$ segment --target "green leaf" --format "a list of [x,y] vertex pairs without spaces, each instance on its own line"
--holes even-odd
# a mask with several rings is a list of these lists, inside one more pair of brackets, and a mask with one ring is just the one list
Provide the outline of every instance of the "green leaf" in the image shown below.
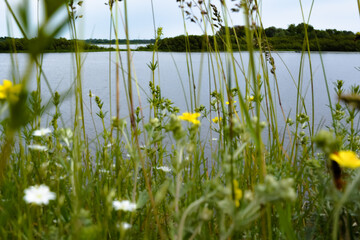
[[137,208],[141,208],[144,207],[149,199],[149,197],[147,191],[148,190],[142,190],[144,191],[140,192],[139,197],[136,204],[137,206]]

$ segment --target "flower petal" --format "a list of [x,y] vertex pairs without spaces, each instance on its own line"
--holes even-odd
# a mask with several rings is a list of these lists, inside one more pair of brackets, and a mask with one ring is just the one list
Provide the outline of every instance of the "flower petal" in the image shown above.
[[353,168],[354,169],[360,167],[360,160],[354,152],[350,151],[341,151],[334,153],[330,154],[329,158],[334,161],[338,163],[341,167]]

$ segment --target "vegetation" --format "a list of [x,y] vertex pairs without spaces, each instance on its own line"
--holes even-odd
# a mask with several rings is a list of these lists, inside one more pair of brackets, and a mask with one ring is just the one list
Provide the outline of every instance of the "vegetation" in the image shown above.
[[[35,38],[31,39],[19,38],[4,37],[0,37],[0,52],[15,52],[13,51],[22,52],[27,52],[32,48],[30,47],[34,42],[38,42],[39,40]],[[51,43],[44,50],[44,52],[75,52],[75,40],[68,40],[64,38],[60,38],[58,39],[51,39]],[[77,41],[80,48],[85,51],[107,51],[108,49],[94,45],[89,44],[83,41]]]
[[[119,40],[111,39],[112,40],[106,39],[86,39],[85,42],[89,44],[116,44],[118,41],[118,44],[127,44],[127,40],[125,39],[117,39]],[[151,44],[155,42],[155,40],[153,39],[133,39],[128,41],[130,42],[128,43],[133,44]]]
[[[273,27],[266,28],[264,31],[268,41],[267,46],[273,50],[287,50],[302,51],[304,47],[305,33],[305,27],[307,28],[310,51],[350,51],[355,52],[360,51],[360,41],[355,41],[356,35],[350,31],[339,31],[335,29],[315,30],[312,26],[302,23],[297,25],[291,23],[288,28],[284,29]],[[226,50],[225,38],[226,30],[223,25],[217,32],[215,36],[195,35],[184,36],[184,35],[168,38],[160,39],[158,45],[158,51],[182,52],[186,52],[186,38],[189,43],[189,47],[188,51],[195,51],[193,52],[205,51],[207,48],[206,44],[209,44],[212,49],[214,48],[214,38],[217,43],[219,50]],[[0,37],[0,52],[11,52],[14,48],[18,51],[29,51],[29,46],[35,39],[26,40],[26,39],[15,39],[8,37]],[[88,51],[104,51],[108,49],[96,46],[96,44],[126,44],[126,39],[111,40],[105,39],[88,39],[79,42],[83,50]],[[229,29],[231,45],[234,51],[239,48],[246,49],[247,45],[245,37],[245,26],[236,26]],[[68,40],[64,38],[52,39],[52,44],[45,50],[48,52],[75,52],[73,40]],[[130,44],[150,44],[147,46],[138,48],[137,50],[144,51],[152,51],[155,43],[154,39],[134,39],[129,41]],[[259,49],[258,43],[254,43],[254,48]],[[257,31],[261,31],[259,28]]]
[[[302,23],[297,25],[291,23],[287,29],[283,29],[274,27],[270,27],[263,30],[258,27],[257,32],[262,32],[266,34],[266,39],[267,43],[260,43],[254,42],[254,49],[259,49],[259,44],[265,44],[272,50],[287,50],[302,51],[305,46],[304,43],[307,39],[309,42],[310,51],[351,51],[355,52],[360,51],[360,41],[355,41],[356,35],[350,31],[339,31],[335,29],[317,30],[310,25]],[[232,50],[245,49],[247,48],[246,35],[246,31],[245,26],[236,26],[226,29],[225,25],[221,27],[214,36],[208,36],[204,35],[200,36],[196,35],[182,36],[161,39],[158,49],[162,51],[183,52],[187,51],[185,39],[188,39],[189,45],[189,51],[206,51],[208,48],[207,43],[211,49],[214,49],[214,38],[217,43],[219,50],[226,51],[226,32],[228,31],[230,35],[230,43],[232,47]],[[150,44],[149,46],[140,48],[140,50],[147,50],[153,48]],[[305,29],[307,29],[307,38],[305,35]]]
[[[1,129],[0,138],[0,239],[243,239],[358,239],[360,234],[360,175],[358,153],[360,146],[359,128],[360,85],[344,90],[344,81],[338,80],[333,88],[338,98],[334,99],[324,70],[325,83],[332,119],[331,123],[322,130],[316,129],[314,103],[315,91],[311,60],[311,32],[308,25],[304,24],[301,56],[310,60],[299,62],[299,73],[309,63],[311,85],[307,93],[312,99],[311,104],[305,105],[302,73],[293,81],[297,90],[295,111],[296,119],[290,119],[280,106],[281,94],[277,89],[278,79],[270,40],[264,34],[264,30],[251,23],[262,22],[257,1],[176,1],[183,13],[185,33],[188,21],[204,24],[204,36],[201,41],[209,53],[204,54],[209,60],[208,69],[212,78],[195,81],[193,68],[207,65],[195,66],[192,62],[191,36],[177,38],[179,43],[183,41],[188,68],[184,76],[183,89],[188,109],[182,112],[170,99],[164,98],[160,81],[156,81],[155,74],[160,64],[156,55],[162,44],[162,28],[156,30],[152,61],[147,64],[152,74],[149,84],[150,93],[144,105],[135,106],[134,86],[132,54],[128,49],[125,59],[109,57],[109,73],[115,74],[116,96],[107,103],[91,93],[83,93],[82,86],[83,44],[77,40],[76,21],[82,18],[76,13],[84,1],[55,0],[42,2],[44,20],[38,22],[38,36],[28,44],[29,60],[21,73],[16,75],[17,57],[13,58],[13,79],[2,81],[0,88]],[[53,38],[64,28],[70,28],[74,53],[72,93],[74,110],[72,123],[62,121],[60,109],[64,98],[50,85],[42,67],[42,56],[55,42]],[[14,8],[5,0],[7,10],[23,34],[24,41],[30,41],[28,0]],[[112,1],[106,1],[115,38],[118,30],[114,26],[114,13],[123,16],[124,30],[128,33],[127,1]],[[228,8],[240,13],[240,8],[246,22],[243,35],[232,34],[228,24]],[[90,98],[91,116],[99,121],[96,139],[88,139],[89,131],[84,121],[85,96]],[[210,84],[208,108],[199,101],[200,84]],[[116,104],[116,112],[105,113],[103,104]],[[126,104],[119,101],[119,87],[126,89]],[[247,67],[236,61],[234,55],[247,56]],[[51,93],[51,102],[46,104],[41,97],[45,90]],[[129,117],[119,118],[120,103],[123,110],[127,108]],[[66,8],[68,15],[63,21],[56,13]],[[210,124],[206,136],[200,135],[207,120]],[[36,80],[36,89],[29,89],[28,82]],[[42,117],[47,114],[51,116],[51,122],[47,124]],[[220,24],[224,24],[223,33],[217,37]],[[285,121],[285,129],[280,129],[279,122]],[[144,115],[145,109],[149,109],[149,120]],[[11,56],[18,50],[15,43]],[[194,8],[199,10],[200,15],[193,14]],[[36,69],[36,79],[30,78]],[[279,107],[283,115],[276,115]],[[210,151],[210,157],[206,157],[205,151]],[[239,88],[240,83],[245,85],[244,89]]]

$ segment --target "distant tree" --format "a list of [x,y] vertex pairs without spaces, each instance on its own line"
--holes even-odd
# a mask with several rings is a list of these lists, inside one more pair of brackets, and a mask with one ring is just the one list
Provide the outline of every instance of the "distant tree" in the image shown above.
[[296,28],[295,24],[290,24],[287,29],[287,31],[288,35],[292,36],[296,35]]
[[330,36],[328,32],[321,30],[315,30],[316,36],[319,38],[330,38]]
[[267,37],[274,37],[277,32],[277,31],[276,27],[272,26],[270,27],[265,29],[265,33]]
[[234,26],[234,29],[236,33],[237,37],[244,37],[246,33],[246,31],[245,26]]

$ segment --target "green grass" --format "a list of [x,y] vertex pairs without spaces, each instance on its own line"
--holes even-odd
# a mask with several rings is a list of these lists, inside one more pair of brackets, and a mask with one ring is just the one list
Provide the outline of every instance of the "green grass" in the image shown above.
[[[323,66],[323,71],[332,119],[326,131],[316,129],[314,103],[307,109],[304,101],[302,72],[305,67],[303,61],[299,62],[299,77],[293,78],[297,92],[296,119],[291,120],[282,108],[280,117],[278,113],[280,95],[276,67],[265,33],[253,24],[262,25],[257,1],[242,1],[243,16],[246,20],[246,50],[240,47],[235,51],[230,39],[232,28],[227,28],[220,44],[215,38],[210,42],[219,25],[232,26],[227,0],[216,6],[207,1],[194,1],[191,7],[179,1],[184,18],[184,30],[186,34],[186,12],[198,7],[203,13],[196,18],[204,32],[206,51],[202,57],[201,68],[208,69],[211,79],[195,79],[190,42],[185,37],[187,69],[183,83],[183,90],[189,114],[185,117],[171,101],[162,97],[160,82],[155,73],[160,69],[156,46],[162,35],[161,28],[153,30],[155,42],[152,61],[147,65],[152,73],[148,103],[138,106],[134,106],[134,98],[141,96],[134,82],[132,64],[127,64],[127,70],[122,69],[123,61],[131,62],[131,52],[128,48],[126,60],[116,56],[114,69],[109,54],[109,75],[115,74],[116,102],[105,102],[91,95],[92,115],[103,126],[96,128],[99,134],[96,139],[87,139],[89,129],[85,128],[82,85],[82,48],[78,41],[74,40],[74,89],[75,105],[73,122],[65,127],[59,111],[62,97],[53,90],[42,69],[42,55],[54,36],[64,28],[70,27],[73,39],[77,39],[76,10],[82,6],[76,1],[48,1],[44,8],[48,20],[38,23],[38,37],[29,50],[30,59],[23,76],[11,80],[15,85],[0,88],[1,107],[0,200],[0,239],[7,239],[340,239],[355,239],[359,237],[359,171],[345,168],[330,159],[331,154],[343,150],[359,151],[359,145],[357,109],[333,99]],[[40,205],[24,200],[25,190],[44,183],[56,195],[55,199]],[[109,1],[110,27],[116,37],[120,29],[116,23],[122,18],[127,34],[127,2]],[[5,0],[10,14],[25,38],[29,35],[27,1],[16,10]],[[358,85],[348,90],[343,88],[343,81],[337,81],[334,88],[335,94],[356,106],[360,92]],[[45,127],[41,117],[45,114],[42,91],[51,92],[53,113],[51,123]],[[50,29],[46,26],[60,7],[68,9],[68,16]],[[200,88],[203,84],[209,84],[209,109],[199,103]],[[306,33],[303,40],[302,58],[308,58],[311,70],[311,54]],[[30,93],[27,86],[36,65],[37,89]],[[104,105],[117,106],[109,125],[103,109]],[[197,120],[210,122],[208,140],[199,134],[203,127]],[[127,103],[119,105],[120,87],[125,88]],[[120,119],[119,108],[128,108],[130,118]],[[40,137],[36,132],[42,126],[52,130]],[[150,120],[145,120],[142,109],[146,107],[150,109]],[[118,206],[123,199],[137,205],[135,210],[130,203],[124,207]],[[220,57],[219,44],[226,47],[225,58]],[[210,157],[206,157],[205,146],[210,143]],[[211,141],[214,133],[219,134],[218,141]],[[309,93],[313,99],[317,93],[311,88]],[[249,59],[245,59],[241,51],[247,51]],[[282,122],[287,123],[282,131],[279,125]],[[96,146],[92,150],[89,142],[93,142]],[[113,83],[109,80],[109,94]],[[253,50],[255,45],[259,48],[258,53]],[[40,88],[44,82],[47,89]],[[240,55],[241,63],[235,60]],[[249,63],[246,69],[243,62]],[[346,157],[351,161],[360,161]]]

